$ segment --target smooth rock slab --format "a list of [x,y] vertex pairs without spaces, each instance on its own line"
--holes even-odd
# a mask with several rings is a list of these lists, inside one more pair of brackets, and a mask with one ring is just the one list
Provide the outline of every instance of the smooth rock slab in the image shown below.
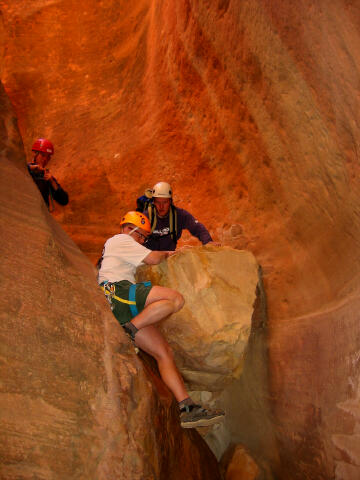
[[202,246],[184,249],[159,265],[140,269],[138,273],[139,279],[150,279],[154,285],[162,285],[180,291],[185,299],[185,306],[181,311],[162,322],[160,327],[168,341],[173,347],[177,364],[192,390],[221,391],[227,385],[240,376],[242,371],[244,355],[250,333],[253,308],[256,296],[256,287],[258,283],[258,265],[252,253],[225,247]]

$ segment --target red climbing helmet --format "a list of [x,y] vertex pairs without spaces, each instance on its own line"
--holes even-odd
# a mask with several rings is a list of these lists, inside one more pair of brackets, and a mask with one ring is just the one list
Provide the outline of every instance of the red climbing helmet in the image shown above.
[[53,145],[49,140],[41,138],[38,138],[34,143],[32,147],[32,151],[39,152],[43,152],[52,155],[54,154],[54,149]]

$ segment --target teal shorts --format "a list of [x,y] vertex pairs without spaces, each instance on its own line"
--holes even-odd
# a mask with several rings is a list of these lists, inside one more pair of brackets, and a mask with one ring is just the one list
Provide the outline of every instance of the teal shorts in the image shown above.
[[134,316],[131,310],[130,306],[135,304],[138,314],[144,309],[147,297],[152,287],[149,281],[147,284],[141,283],[136,284],[135,297],[135,301],[129,300],[129,294],[130,288],[133,284],[126,280],[118,282],[103,284],[101,286],[104,291],[107,298],[111,305],[112,312],[121,325],[129,322]]

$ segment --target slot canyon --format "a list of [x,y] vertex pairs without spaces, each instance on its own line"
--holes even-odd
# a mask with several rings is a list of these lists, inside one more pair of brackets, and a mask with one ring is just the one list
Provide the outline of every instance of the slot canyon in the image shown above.
[[[360,479],[360,329],[359,325],[360,279],[360,3],[355,0],[132,0],[0,0],[0,146],[2,154],[1,196],[0,467],[0,479],[94,479],[356,480]],[[136,199],[158,181],[170,182],[175,204],[189,211],[206,226],[219,247],[203,247],[186,231],[178,246],[194,246],[168,260],[168,271],[153,269],[147,274],[186,291],[188,308],[182,341],[171,343],[193,390],[218,392],[221,405],[230,413],[214,441],[193,429],[180,429],[174,402],[147,355],[138,355],[117,323],[96,283],[95,265],[107,238],[118,233],[122,213],[136,208]],[[35,138],[50,138],[56,150],[48,166],[69,195],[70,203],[49,213],[26,169]],[[236,462],[244,453],[257,466],[248,477]],[[197,339],[206,318],[218,324],[224,315],[221,333],[212,325]],[[181,318],[163,328],[176,337]],[[196,363],[187,357],[185,339],[197,353]],[[209,297],[192,299],[205,282]],[[201,318],[194,328],[197,311]],[[244,324],[236,325],[237,314]]]

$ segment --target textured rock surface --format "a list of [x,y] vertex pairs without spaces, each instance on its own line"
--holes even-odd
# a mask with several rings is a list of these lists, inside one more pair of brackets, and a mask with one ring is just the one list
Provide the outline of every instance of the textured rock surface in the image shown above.
[[228,457],[226,460],[226,468],[224,472],[224,480],[260,480],[263,478],[260,471],[258,467],[254,461],[246,450],[242,445],[237,445],[231,449],[226,455]]
[[[238,441],[251,448],[253,455],[269,462],[278,479],[359,479],[359,367],[360,335],[358,326],[360,237],[359,95],[360,7],[356,0],[300,0],[295,4],[286,0],[153,1],[35,0],[31,2],[1,0],[5,51],[1,75],[19,117],[21,130],[27,151],[38,134],[52,137],[58,149],[51,168],[68,189],[72,199],[70,205],[56,213],[70,235],[93,260],[100,254],[104,239],[116,232],[120,212],[134,206],[134,199],[145,188],[161,178],[173,182],[176,200],[206,223],[217,238],[230,245],[251,250],[262,265],[269,304],[269,327],[255,330],[239,393],[241,400],[238,419],[243,422]],[[256,373],[264,371],[260,359],[268,347],[270,391],[263,390]],[[257,415],[269,398],[272,409],[259,421]]]
[[186,300],[184,308],[161,324],[160,328],[173,347],[177,363],[191,390],[221,391],[241,375],[243,368],[244,356],[250,334],[253,309],[258,281],[258,266],[253,254],[224,247],[195,247],[181,251],[167,261],[152,267],[146,267],[138,271],[139,281],[150,279],[154,285],[161,285],[170,287],[181,292]]
[[143,365],[117,323],[96,284],[93,266],[51,217],[37,189],[26,171],[19,136],[14,135],[16,123],[5,95],[1,88],[0,148],[2,161],[0,193],[0,216],[2,228],[0,275],[1,300],[0,305],[0,479],[42,479],[166,479],[170,478],[219,479],[216,459],[196,432],[181,429],[172,396],[151,369]]
[[[268,448],[274,444],[269,423],[269,404],[264,400],[269,384],[266,342],[266,301],[258,265],[252,253],[225,247],[206,246],[202,247],[185,248],[158,266],[145,266],[138,270],[138,280],[150,279],[152,283],[171,287],[181,292],[185,299],[185,306],[180,312],[163,322],[160,327],[173,348],[177,364],[185,379],[193,400],[211,408],[220,408],[226,411],[225,421],[208,429],[198,429],[219,460],[230,445],[236,444],[244,439],[254,448]],[[262,470],[267,472],[268,466],[262,461]],[[256,438],[255,443],[251,445],[251,438]]]

